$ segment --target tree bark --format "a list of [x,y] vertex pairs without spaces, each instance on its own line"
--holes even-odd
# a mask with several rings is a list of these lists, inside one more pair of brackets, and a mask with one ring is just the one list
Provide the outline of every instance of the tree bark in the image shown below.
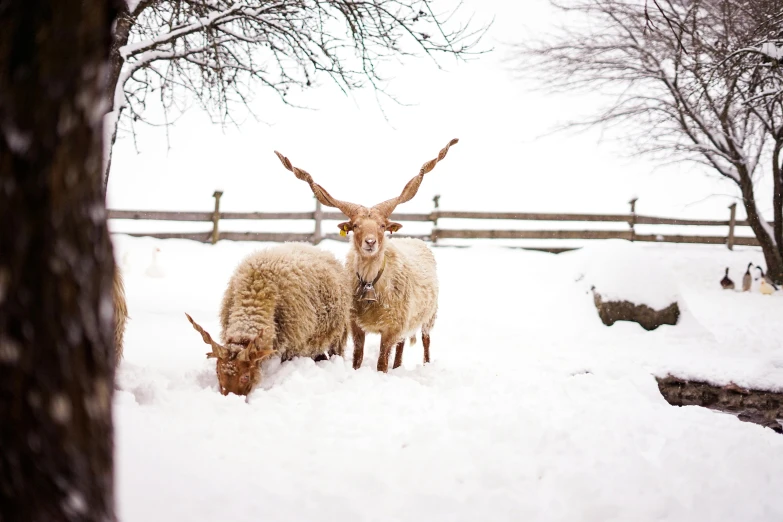
[[122,2],[116,22],[112,31],[110,57],[110,64],[108,73],[107,90],[110,100],[110,108],[107,114],[115,113],[113,117],[111,136],[105,150],[106,158],[103,176],[104,187],[107,187],[110,173],[113,147],[116,141],[118,125],[123,107],[117,107],[116,90],[124,62],[120,49],[127,44],[135,19],[128,10],[126,2]]
[[[776,244],[773,238],[769,233],[768,229],[762,223],[762,219],[758,212],[753,185],[750,175],[740,170],[739,174],[740,180],[738,183],[743,198],[743,202],[746,212],[748,223],[759,243],[761,247],[767,267],[766,272],[772,280],[779,283],[783,282],[783,256],[780,251],[780,244]],[[776,214],[775,219],[775,228],[777,228],[779,222]]]
[[0,4],[0,449],[0,521],[114,521],[113,486],[112,400],[114,373],[112,284],[113,265],[102,182],[102,123],[112,20],[116,12],[108,0],[3,0]]
[[[780,163],[780,153],[783,146],[783,141],[776,139],[773,155],[773,220],[774,238],[777,244],[777,249],[781,258],[783,258],[783,170]],[[778,283],[783,283],[780,279]]]
[[124,62],[122,55],[120,53],[120,49],[127,44],[134,21],[127,9],[127,4],[120,12],[118,16],[112,33],[112,37],[110,55],[110,64],[108,86],[109,95],[113,96]]

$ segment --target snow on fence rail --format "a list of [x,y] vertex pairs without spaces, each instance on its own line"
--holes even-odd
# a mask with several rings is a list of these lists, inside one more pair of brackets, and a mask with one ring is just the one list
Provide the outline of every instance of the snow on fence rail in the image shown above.
[[[753,237],[739,237],[735,235],[736,227],[748,226],[748,221],[736,220],[736,203],[730,206],[729,220],[701,220],[643,216],[635,213],[635,199],[629,202],[632,210],[629,214],[580,214],[501,212],[445,211],[439,209],[439,196],[434,196],[434,210],[429,213],[392,213],[391,220],[406,222],[432,222],[432,228],[430,234],[397,234],[401,237],[415,237],[436,243],[440,239],[619,239],[648,242],[707,244],[726,244],[730,251],[735,245],[758,246],[758,241]],[[220,212],[220,198],[223,192],[217,191],[213,194],[215,201],[214,212],[200,212],[109,210],[109,219],[120,220],[137,220],[211,222],[212,229],[204,232],[122,232],[128,235],[139,237],[153,237],[163,239],[187,239],[215,244],[220,239],[238,241],[264,241],[273,242],[298,241],[316,244],[325,239],[348,241],[336,233],[322,233],[323,220],[347,220],[342,212],[323,211],[318,200],[314,212]],[[489,230],[440,228],[438,224],[439,219],[538,221],[628,223],[629,230]],[[246,232],[220,231],[219,226],[221,220],[314,220],[314,229],[312,233],[259,232]],[[640,234],[635,231],[635,225],[716,226],[727,226],[728,230],[727,236]],[[531,248],[531,249],[558,252],[575,249],[560,247]]]

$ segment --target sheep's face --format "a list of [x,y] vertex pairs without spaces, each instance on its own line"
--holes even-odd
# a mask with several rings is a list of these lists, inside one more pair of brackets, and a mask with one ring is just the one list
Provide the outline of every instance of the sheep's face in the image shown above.
[[355,249],[364,257],[372,257],[377,255],[383,251],[385,246],[385,232],[393,233],[398,231],[402,226],[401,224],[392,222],[375,209],[366,209],[361,213],[355,216],[348,222],[342,223],[338,225],[340,229],[346,232],[353,232],[353,244]]
[[225,346],[214,341],[209,333],[193,320],[191,316],[186,313],[188,319],[196,331],[201,335],[204,342],[212,347],[212,351],[207,353],[207,358],[216,358],[216,370],[220,391],[224,395],[231,393],[238,395],[247,395],[261,379],[260,363],[266,358],[276,353],[272,346],[272,340],[263,336],[263,329],[253,337],[229,338]]
[[216,371],[221,392],[224,396],[232,393],[239,395],[248,395],[261,379],[260,363],[276,351],[271,347],[271,340],[263,338],[263,331],[253,339],[247,338],[240,339],[232,338],[228,340],[226,349],[217,355]]
[[244,396],[249,394],[252,390],[261,380],[260,360],[255,361],[247,356],[247,348],[239,352],[233,352],[229,357],[217,359],[216,370],[220,390],[223,395],[227,395],[231,393]]

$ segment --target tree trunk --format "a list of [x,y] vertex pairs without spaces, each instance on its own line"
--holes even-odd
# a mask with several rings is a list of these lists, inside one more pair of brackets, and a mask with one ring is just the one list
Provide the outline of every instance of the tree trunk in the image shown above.
[[124,60],[120,53],[120,49],[127,44],[134,21],[127,9],[127,4],[121,9],[112,33],[110,56],[110,64],[108,86],[109,95],[113,96],[124,62]]
[[[781,147],[783,147],[783,141],[776,140],[773,156],[773,233],[779,255],[783,258],[783,169],[781,169],[780,158]],[[780,279],[778,282],[783,283]]]
[[753,184],[748,174],[740,171],[740,180],[739,185],[743,198],[743,202],[746,212],[748,222],[762,249],[766,264],[766,272],[772,280],[779,283],[783,282],[783,256],[769,231],[769,228],[762,225],[762,219],[758,212],[758,208],[755,199]]
[[106,0],[2,0],[0,13],[0,242],[0,521],[114,521],[113,484],[112,401],[114,370],[112,280],[114,264],[107,226],[102,180],[102,120],[112,20],[116,13]]
[[107,91],[110,97],[110,109],[107,114],[111,128],[111,135],[104,145],[104,160],[103,173],[104,189],[107,189],[111,166],[113,147],[116,141],[119,121],[124,107],[121,103],[124,85],[118,85],[125,61],[119,50],[128,43],[131,31],[139,15],[146,9],[155,3],[154,0],[142,0],[136,6],[134,11],[130,12],[125,1],[119,1],[118,12],[111,36],[110,65],[108,73],[108,80]]
[[123,106],[119,106],[118,99],[116,95],[117,86],[124,62],[123,58],[120,53],[120,49],[127,43],[135,20],[128,11],[126,2],[122,2],[117,20],[112,32],[109,69],[108,74],[107,91],[110,98],[110,109],[107,115],[110,121],[108,123],[111,127],[111,135],[106,137],[108,142],[104,149],[104,170],[103,177],[104,187],[108,186],[113,147],[116,141],[118,125]]

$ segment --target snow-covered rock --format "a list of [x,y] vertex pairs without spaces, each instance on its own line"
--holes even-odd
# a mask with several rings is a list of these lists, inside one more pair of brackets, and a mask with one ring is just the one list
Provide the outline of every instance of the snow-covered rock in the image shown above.
[[600,293],[593,289],[594,301],[600,318],[605,325],[610,326],[619,321],[630,321],[638,323],[646,330],[653,330],[663,325],[677,325],[680,315],[679,305],[675,302],[660,310],[655,310],[644,304],[639,305],[625,300],[616,300],[608,301],[603,299]]
[[632,321],[638,323],[648,330],[652,330],[664,324],[677,325],[681,310],[678,304],[681,297],[675,278],[669,269],[652,257],[638,245],[624,240],[609,240],[585,248],[577,279],[593,293],[596,307],[604,324],[610,326],[617,321]]

